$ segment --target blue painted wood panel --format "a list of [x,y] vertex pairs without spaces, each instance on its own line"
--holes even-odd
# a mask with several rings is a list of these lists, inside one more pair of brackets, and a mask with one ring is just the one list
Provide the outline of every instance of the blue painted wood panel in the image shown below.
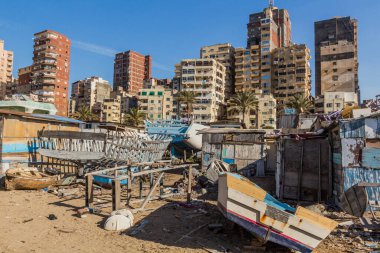
[[[378,169],[355,168],[344,168],[344,191],[348,190],[352,186],[361,182],[376,183],[380,183],[380,170]],[[370,201],[380,200],[380,187],[367,187],[368,196]]]
[[376,148],[363,148],[362,153],[362,166],[366,168],[380,168],[380,149]]

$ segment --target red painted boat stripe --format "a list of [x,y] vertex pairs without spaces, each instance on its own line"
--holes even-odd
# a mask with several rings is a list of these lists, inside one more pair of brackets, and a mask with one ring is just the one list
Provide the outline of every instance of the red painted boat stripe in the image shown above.
[[227,209],[223,206],[220,203],[219,206],[225,210],[227,212],[231,214],[247,221],[251,223],[253,223],[257,225],[271,230],[271,232],[278,234],[280,236],[284,237],[297,243],[303,245],[308,248],[313,249],[313,248],[308,245],[305,244],[293,238],[283,234],[281,234],[275,231],[270,229],[271,228],[267,226],[256,222],[255,221],[243,216],[236,213],[232,211]]

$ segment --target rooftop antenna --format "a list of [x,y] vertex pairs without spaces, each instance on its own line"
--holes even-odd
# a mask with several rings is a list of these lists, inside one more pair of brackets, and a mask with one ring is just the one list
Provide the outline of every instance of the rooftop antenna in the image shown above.
[[274,4],[274,0],[269,0],[269,7],[272,8],[273,8]]

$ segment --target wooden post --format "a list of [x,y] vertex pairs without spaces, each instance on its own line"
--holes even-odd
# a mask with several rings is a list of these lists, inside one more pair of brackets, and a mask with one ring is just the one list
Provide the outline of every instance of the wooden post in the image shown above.
[[142,199],[143,195],[142,193],[143,189],[143,183],[142,176],[140,176],[139,179],[139,198]]
[[160,192],[159,193],[160,197],[163,196],[164,192],[164,175],[163,175],[160,181]]
[[190,204],[191,202],[192,185],[192,167],[190,164],[188,174],[188,181],[187,196],[187,203]]
[[112,207],[113,211],[118,210],[120,209],[121,205],[121,191],[120,180],[115,178],[116,179],[112,180]]
[[86,178],[86,198],[85,203],[86,207],[91,211],[89,212],[93,212],[94,208],[93,197],[93,177],[92,175],[88,175]]
[[128,176],[127,189],[127,205],[129,205],[130,200],[132,196],[132,174],[131,167],[129,167],[127,172]]
[[318,203],[322,202],[321,201],[321,142],[319,145],[318,162]]

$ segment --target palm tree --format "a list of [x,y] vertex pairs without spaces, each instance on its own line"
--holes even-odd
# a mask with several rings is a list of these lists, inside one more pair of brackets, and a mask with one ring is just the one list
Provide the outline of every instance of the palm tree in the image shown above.
[[[258,100],[254,93],[250,92],[238,92],[229,100],[228,105],[228,111],[233,112],[237,112],[243,116],[243,123],[242,125],[244,129],[246,129],[245,118],[247,113],[251,110],[255,110],[257,111],[258,104]],[[259,115],[256,115],[256,119],[257,117]]]
[[194,103],[196,99],[196,95],[195,92],[191,91],[181,91],[178,98],[179,102],[182,102],[186,104],[186,106],[187,118],[190,119],[190,115],[193,109],[193,103]]
[[313,109],[314,105],[313,100],[309,97],[307,97],[302,94],[295,94],[294,96],[290,98],[289,102],[285,105],[287,105],[287,107],[295,109],[298,115],[304,113],[308,113]]
[[76,119],[87,122],[90,121],[98,121],[99,119],[99,117],[93,113],[89,107],[87,106],[82,106],[78,111],[73,114],[73,117]]
[[129,110],[127,114],[125,114],[124,119],[124,124],[132,126],[137,127],[142,124],[145,119],[146,115],[142,112],[137,109],[139,108],[133,108]]

